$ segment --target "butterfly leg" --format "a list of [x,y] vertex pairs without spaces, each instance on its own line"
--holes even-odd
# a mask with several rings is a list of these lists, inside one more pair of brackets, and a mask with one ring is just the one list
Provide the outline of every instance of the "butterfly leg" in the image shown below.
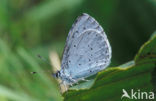
[[65,91],[69,90],[67,88],[67,86],[65,82],[64,80],[63,83],[65,90]]
[[69,77],[73,85],[75,82],[75,84],[79,84],[77,83],[79,82],[71,77]]
[[85,81],[90,81],[85,79],[85,78],[80,78],[80,80]]
[[68,88],[65,81],[61,81],[59,85],[61,86],[59,86],[62,93],[68,90]]
[[71,86],[73,86],[73,83],[68,84]]

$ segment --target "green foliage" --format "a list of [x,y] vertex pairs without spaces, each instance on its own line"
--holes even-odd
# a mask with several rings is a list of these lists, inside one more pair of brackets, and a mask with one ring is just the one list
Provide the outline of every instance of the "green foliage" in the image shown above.
[[154,71],[154,68],[156,68],[156,34],[152,39],[145,43],[141,48],[138,54],[136,55],[134,63],[133,61],[118,67],[109,68],[104,70],[104,71],[98,73],[98,74],[93,82],[87,82],[91,84],[88,84],[84,83],[71,88],[68,92],[64,93],[65,101],[73,101],[74,98],[75,100],[76,101],[93,101],[97,100],[98,101],[102,100],[111,101],[121,101],[122,89],[126,89],[128,91],[132,90],[130,89],[135,89],[135,90],[139,89],[142,91],[154,91],[154,82],[151,81],[156,77],[156,75],[151,76]]
[[[47,100],[54,101],[59,101],[62,99],[59,91],[57,88],[55,81],[51,78],[51,74],[47,74],[47,72],[42,72],[46,70],[42,70],[44,69],[40,67],[38,63],[26,50],[22,48],[18,48],[17,53],[17,54],[12,53],[10,49],[7,46],[1,39],[0,41],[0,55],[1,59],[0,64],[0,72],[1,76],[0,81],[0,100],[2,100],[1,98],[8,100],[23,101],[44,101],[42,100],[49,101]],[[38,72],[38,74],[32,74],[33,70],[34,71]]]

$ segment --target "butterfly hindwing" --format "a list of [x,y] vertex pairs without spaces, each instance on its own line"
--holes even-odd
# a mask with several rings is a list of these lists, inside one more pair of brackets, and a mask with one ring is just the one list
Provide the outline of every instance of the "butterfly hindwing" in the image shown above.
[[72,78],[79,78],[92,75],[103,69],[107,66],[109,65],[111,56],[111,51],[110,47],[107,42],[105,36],[99,32],[95,30],[90,29],[88,30],[87,30],[83,33],[77,39],[73,41],[73,45],[72,43],[70,50],[69,48],[69,56],[67,60],[68,68],[65,68],[70,74]]

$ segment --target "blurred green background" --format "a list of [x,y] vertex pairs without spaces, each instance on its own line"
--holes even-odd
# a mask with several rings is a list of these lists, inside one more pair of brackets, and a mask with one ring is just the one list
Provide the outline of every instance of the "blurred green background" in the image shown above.
[[[74,21],[77,17],[83,13],[87,13],[92,16],[101,24],[105,31],[112,47],[112,61],[111,66],[116,66],[124,63],[133,59],[142,44],[149,39],[151,35],[156,29],[156,0],[0,0],[0,101],[16,100],[23,101],[36,100],[40,99],[41,101],[62,100],[60,93],[54,79],[52,78],[50,74],[52,71],[51,66],[41,60],[37,57],[37,53],[49,60],[49,56],[50,52],[54,50],[58,53],[61,58],[66,38],[71,27]],[[30,71],[39,71],[40,73],[36,75],[32,76]]]

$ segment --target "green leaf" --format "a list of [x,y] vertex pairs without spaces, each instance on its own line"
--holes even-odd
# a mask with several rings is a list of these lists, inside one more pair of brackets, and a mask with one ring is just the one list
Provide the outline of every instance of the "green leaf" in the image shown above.
[[140,52],[136,55],[135,59],[136,64],[137,63],[143,60],[144,61],[156,61],[156,34],[154,34],[156,33],[152,34],[152,38],[150,38],[150,40],[145,43],[141,48],[139,51]]
[[[153,37],[143,45],[136,56],[134,61],[131,61],[125,64],[118,67],[116,67],[108,68],[98,73],[95,79],[88,82],[83,83],[79,85],[69,88],[69,90],[63,94],[64,98],[65,101],[73,101],[73,99],[76,101],[102,101],[100,100],[109,101],[120,101],[123,93],[122,94],[122,89],[124,89],[129,93],[131,89],[133,89],[137,91],[138,89],[141,91],[145,91],[149,92],[150,91],[154,91],[154,82],[155,75],[153,75],[154,69],[156,66],[156,35],[153,35]],[[131,99],[126,99],[129,100]]]

